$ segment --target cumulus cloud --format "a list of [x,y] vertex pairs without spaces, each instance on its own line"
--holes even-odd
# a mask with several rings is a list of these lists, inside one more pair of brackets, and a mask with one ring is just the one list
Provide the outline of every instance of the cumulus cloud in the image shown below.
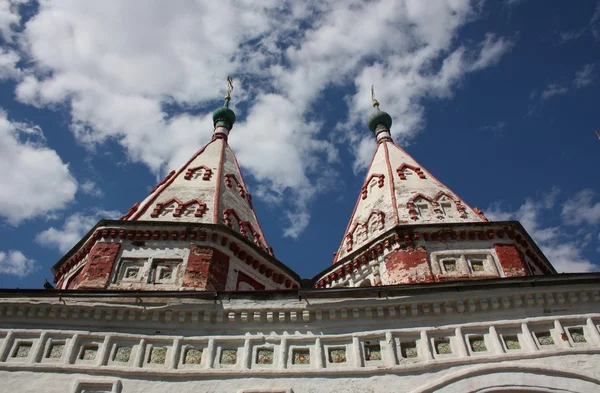
[[15,275],[19,277],[24,277],[32,273],[39,268],[35,261],[26,257],[21,251],[15,250],[11,250],[7,252],[0,252],[0,274]]
[[584,189],[576,194],[573,198],[568,199],[564,204],[562,210],[562,217],[564,222],[569,225],[579,225],[584,224],[595,225],[600,224],[600,201],[594,203],[594,200],[598,198],[597,194],[591,189]]
[[81,213],[77,213],[70,216],[65,220],[61,228],[51,227],[43,231],[36,236],[35,241],[41,245],[56,249],[64,254],[71,249],[100,219],[115,219],[121,216],[121,213],[114,211],[107,211],[101,210],[94,213],[87,215]]
[[518,220],[532,237],[558,272],[587,272],[598,271],[599,267],[595,265],[584,256],[582,250],[589,240],[584,237],[582,240],[569,236],[573,233],[572,229],[567,229],[557,225],[545,225],[543,216],[551,214],[556,205],[558,190],[554,189],[544,195],[536,198],[528,198],[516,211],[503,209],[500,203],[491,204],[486,211],[486,216],[494,221],[511,220]]
[[73,200],[78,185],[70,172],[68,165],[63,162],[56,151],[46,147],[41,128],[34,125],[9,120],[6,113],[0,109],[0,168],[4,168],[0,173],[0,216],[4,217],[12,225],[17,225],[23,220],[43,215],[55,210],[62,209]]
[[[387,0],[372,2],[332,0],[281,3],[275,0],[202,2],[181,0],[173,4],[160,1],[41,1],[38,14],[29,20],[18,40],[23,56],[30,60],[20,77],[15,95],[21,102],[46,108],[66,103],[70,111],[70,127],[78,141],[92,147],[109,139],[118,141],[131,160],[144,163],[158,176],[178,165],[212,133],[209,110],[222,98],[225,76],[235,76],[234,104],[240,120],[230,138],[242,165],[257,180],[260,193],[284,206],[288,236],[297,237],[309,221],[309,205],[328,178],[321,169],[325,162],[335,162],[340,145],[331,140],[349,141],[357,157],[355,168],[361,168],[374,145],[363,124],[370,110],[369,85],[376,83],[381,103],[395,117],[394,136],[410,138],[424,125],[423,98],[447,98],[467,74],[495,65],[512,46],[512,40],[487,33],[469,46],[454,42],[461,27],[478,17],[479,8],[470,0],[452,0],[432,2]],[[328,87],[351,92],[345,99],[349,114],[338,119],[338,137],[323,128],[326,119],[315,118],[314,109]]]

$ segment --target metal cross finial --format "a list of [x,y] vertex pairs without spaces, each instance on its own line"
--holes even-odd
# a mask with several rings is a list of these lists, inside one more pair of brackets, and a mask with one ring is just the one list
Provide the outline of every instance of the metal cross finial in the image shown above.
[[233,80],[231,76],[228,76],[227,79],[228,86],[227,93],[226,97],[224,98],[228,101],[232,100],[231,99],[231,93],[233,89]]
[[373,104],[373,107],[379,107],[379,102],[376,100],[374,92],[374,85],[372,85],[371,90],[371,96]]
[[600,134],[596,129],[595,132],[598,137],[599,140],[600,138]]

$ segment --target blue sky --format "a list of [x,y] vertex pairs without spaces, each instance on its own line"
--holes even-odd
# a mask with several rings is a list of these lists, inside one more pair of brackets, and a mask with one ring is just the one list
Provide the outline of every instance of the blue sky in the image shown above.
[[51,279],[50,266],[102,217],[115,218],[142,199],[164,174],[176,167],[211,138],[210,112],[222,103],[227,74],[235,78],[233,101],[238,120],[229,139],[243,169],[263,231],[279,259],[305,277],[311,277],[331,263],[355,204],[375,142],[365,123],[370,110],[370,86],[374,83],[381,108],[392,114],[394,140],[472,206],[480,207],[491,219],[520,219],[559,271],[599,271],[600,183],[598,179],[600,140],[593,131],[600,128],[599,100],[600,70],[600,1],[395,1],[364,2],[332,1],[281,2],[277,1],[104,1],[100,2],[1,0],[0,15],[0,287],[40,288],[45,278]]

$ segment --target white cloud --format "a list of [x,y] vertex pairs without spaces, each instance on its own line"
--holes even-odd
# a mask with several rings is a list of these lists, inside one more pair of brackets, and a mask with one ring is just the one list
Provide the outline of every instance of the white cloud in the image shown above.
[[596,40],[600,40],[600,0],[597,4],[595,11],[590,21],[589,25],[593,35]]
[[38,126],[9,120],[6,113],[0,109],[0,165],[3,169],[0,173],[0,215],[6,218],[11,225],[18,225],[22,220],[39,216],[64,207],[73,200],[77,185],[66,164],[61,159],[55,151],[45,146],[42,131]]
[[515,211],[507,211],[502,209],[499,203],[491,205],[486,211],[486,216],[494,221],[511,220],[518,220],[542,250],[548,259],[559,273],[567,272],[585,272],[598,271],[599,267],[588,260],[583,254],[582,248],[587,244],[587,240],[570,239],[569,234],[573,233],[572,229],[564,229],[559,226],[544,225],[543,220],[544,215],[550,214],[555,205],[558,190],[554,189],[541,198],[528,199]]
[[0,274],[15,275],[20,277],[24,277],[39,269],[35,261],[26,257],[23,253],[17,250],[11,250],[7,252],[0,252]]
[[577,71],[573,83],[577,88],[581,88],[589,85],[593,83],[595,75],[594,76],[595,64],[587,64],[582,67],[582,69]]
[[101,197],[103,194],[102,190],[100,189],[96,183],[90,180],[86,180],[80,184],[79,189],[84,193],[91,196],[97,197]]
[[552,97],[565,94],[568,92],[568,88],[559,84],[555,83],[550,83],[552,84],[547,85],[543,91],[542,90],[541,97],[543,99],[548,99]]
[[581,191],[564,203],[562,211],[562,217],[564,222],[569,225],[579,225],[584,224],[595,225],[600,224],[600,201],[595,203],[593,201],[597,196],[593,190],[589,189],[586,189]]
[[131,160],[145,163],[156,175],[180,164],[191,152],[209,138],[212,128],[209,112],[195,116],[166,113],[165,104],[180,108],[206,108],[222,98],[225,77],[230,73],[237,79],[233,102],[242,109],[230,139],[242,164],[259,182],[259,190],[285,206],[290,223],[286,234],[295,237],[308,223],[308,206],[325,181],[322,164],[337,160],[337,151],[330,139],[340,139],[323,130],[324,119],[314,118],[313,106],[318,104],[324,90],[333,86],[357,91],[347,99],[349,116],[341,118],[337,130],[343,130],[358,154],[356,167],[363,165],[368,133],[364,124],[370,110],[369,87],[375,82],[381,103],[395,119],[394,136],[411,137],[424,125],[424,97],[447,98],[466,74],[494,65],[511,46],[511,41],[488,33],[472,46],[457,46],[458,29],[476,18],[479,6],[468,0],[425,2],[416,0],[367,2],[338,0],[282,3],[274,0],[202,2],[182,0],[172,4],[161,1],[41,1],[39,13],[28,22],[20,38],[21,48],[30,62],[15,92],[21,102],[44,107],[69,103],[72,131],[80,142],[93,146],[111,138],[119,142]]
[[100,219],[115,219],[122,215],[118,211],[106,211],[100,210],[90,215],[86,215],[79,213],[74,214],[68,217],[63,224],[62,228],[51,227],[38,234],[35,239],[38,244],[59,250],[60,252],[65,253],[71,249]]

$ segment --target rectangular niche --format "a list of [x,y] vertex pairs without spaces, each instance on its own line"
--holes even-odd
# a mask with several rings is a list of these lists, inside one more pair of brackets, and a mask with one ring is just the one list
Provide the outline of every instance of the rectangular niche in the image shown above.
[[153,259],[151,270],[149,277],[149,282],[156,284],[171,284],[176,283],[179,273],[180,267],[182,263],[182,259]]
[[417,344],[416,340],[402,340],[400,344],[400,354],[403,359],[417,359],[418,357],[418,351]]
[[192,345],[184,345],[182,349],[181,354],[180,364],[185,367],[199,367],[202,363],[203,356],[204,352],[204,348],[199,345],[196,344]]
[[146,344],[146,356],[145,363],[150,366],[164,366],[167,362],[167,357],[169,353],[169,346],[159,343],[153,344]]
[[99,342],[83,342],[79,347],[76,362],[90,363],[94,363],[98,361],[98,356],[99,350],[102,344]]
[[441,260],[441,264],[445,273],[453,273],[457,271],[458,271],[458,267],[457,260],[453,258],[445,258]]
[[109,355],[108,364],[115,366],[128,366],[132,365],[134,361],[135,355],[139,346],[139,342],[127,341],[119,341],[121,342],[116,342],[111,345],[111,349]]
[[467,340],[469,348],[470,353],[473,354],[484,353],[488,352],[488,349],[485,340],[484,335],[468,335]]
[[238,362],[238,349],[230,346],[221,347],[217,357],[218,367],[235,367]]
[[446,356],[451,355],[453,354],[451,342],[450,338],[446,337],[438,337],[432,339],[433,346],[435,355],[438,356]]
[[364,341],[363,346],[365,361],[368,362],[380,362],[382,359],[382,354],[380,342],[377,340],[370,341]]
[[292,365],[297,366],[307,366],[311,364],[310,348],[306,347],[291,347],[291,361]]
[[62,360],[65,354],[65,350],[67,346],[68,339],[54,338],[48,338],[45,343],[44,351],[42,357],[42,361],[47,362],[47,361],[54,362],[58,362]]
[[273,347],[257,347],[255,353],[256,351],[255,358],[255,365],[261,365],[266,366],[274,364],[274,356],[275,352]]
[[12,348],[10,352],[9,361],[28,361],[33,355],[33,350],[35,342],[33,339],[14,339]]
[[580,326],[578,327],[571,327],[567,329],[572,342],[572,343],[577,344],[583,344],[587,343],[587,340],[585,336],[585,332],[584,327]]
[[555,342],[550,330],[537,330],[533,332],[533,335],[538,346],[541,349],[553,348],[555,346]]
[[339,364],[343,364],[347,363],[347,353],[346,346],[329,346],[327,349],[327,357],[328,363],[334,365]]
[[516,334],[503,334],[501,335],[503,346],[506,352],[515,351],[521,350],[522,348],[519,338],[520,337]]

